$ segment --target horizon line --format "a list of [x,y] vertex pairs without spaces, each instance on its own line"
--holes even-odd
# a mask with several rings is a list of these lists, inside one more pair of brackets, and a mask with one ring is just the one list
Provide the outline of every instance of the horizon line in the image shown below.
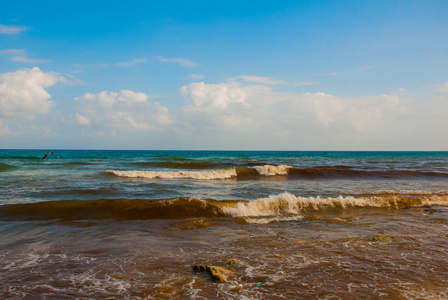
[[149,151],[155,151],[166,152],[170,151],[191,152],[448,152],[448,150],[229,150],[207,149],[200,150],[182,149],[119,149],[79,149],[57,148],[0,148],[0,151],[16,150],[35,151],[47,151],[51,150],[56,151]]

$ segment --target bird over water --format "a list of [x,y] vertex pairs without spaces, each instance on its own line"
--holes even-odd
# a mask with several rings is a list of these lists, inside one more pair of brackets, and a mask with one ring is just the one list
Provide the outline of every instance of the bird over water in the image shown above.
[[42,160],[46,159],[48,155],[53,154],[52,152],[47,152],[46,154],[45,152],[44,158],[43,156]]

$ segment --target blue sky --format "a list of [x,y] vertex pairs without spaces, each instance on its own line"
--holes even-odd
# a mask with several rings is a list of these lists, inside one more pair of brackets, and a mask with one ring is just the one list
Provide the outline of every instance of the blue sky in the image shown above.
[[3,1],[0,13],[0,148],[95,149],[346,150],[448,150],[448,2],[444,1]]

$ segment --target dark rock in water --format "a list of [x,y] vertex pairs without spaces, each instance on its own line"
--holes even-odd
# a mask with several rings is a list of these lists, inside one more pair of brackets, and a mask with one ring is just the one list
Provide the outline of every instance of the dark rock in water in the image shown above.
[[370,240],[373,242],[385,242],[396,241],[397,239],[397,238],[392,236],[378,235],[380,236],[375,236]]
[[232,273],[233,273],[233,270],[229,268],[225,267],[216,266],[204,265],[194,265],[193,268],[194,271],[202,272],[206,272],[210,275],[213,282],[226,282],[227,280],[227,276]]
[[210,274],[214,282],[223,282],[227,281],[227,276],[229,272],[229,270],[223,267],[215,266],[211,266],[207,269]]
[[225,261],[225,264],[228,265],[232,265],[236,263],[237,259],[229,259]]
[[207,267],[206,265],[194,265],[193,268],[193,270],[198,272],[199,271],[204,271],[208,268]]

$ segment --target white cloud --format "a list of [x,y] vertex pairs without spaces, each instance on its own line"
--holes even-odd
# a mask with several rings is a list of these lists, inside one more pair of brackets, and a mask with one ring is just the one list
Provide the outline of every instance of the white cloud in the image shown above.
[[304,86],[313,85],[318,84],[318,82],[314,82],[309,81],[305,82],[294,82],[290,83],[290,85],[299,87]]
[[75,98],[79,112],[75,114],[78,124],[94,126],[98,129],[113,131],[123,129],[137,131],[157,131],[166,126],[172,123],[168,113],[168,109],[157,102],[153,103],[147,101],[149,96],[143,93],[139,93],[128,90],[124,90],[117,92],[102,91],[96,94],[86,93],[81,97]]
[[41,63],[48,63],[52,61],[45,59],[31,59],[27,57],[26,58],[25,52],[27,52],[23,49],[3,49],[5,50],[0,50],[0,54],[7,55],[16,55],[9,59],[10,61],[28,63],[38,64]]
[[266,86],[259,85],[243,86],[237,82],[214,84],[205,84],[204,82],[194,83],[181,87],[180,91],[181,95],[191,101],[191,105],[184,106],[178,120],[186,129],[181,134],[190,138],[186,142],[192,142],[196,143],[189,147],[197,147],[197,144],[206,143],[201,146],[206,148],[212,145],[219,148],[230,148],[238,143],[239,138],[245,139],[243,143],[248,141],[247,137],[258,135],[263,132],[263,127],[269,123],[269,113],[263,109],[268,107],[265,96],[271,94],[271,89]]
[[35,68],[19,70],[15,72],[4,73],[0,75],[0,115],[6,117],[10,117],[28,119],[32,119],[35,114],[46,114],[53,105],[50,94],[45,89],[60,81],[62,77],[55,73],[44,73],[37,67],[33,67]]
[[112,66],[129,67],[137,64],[146,62],[146,59],[144,58],[138,58],[140,59],[135,59],[130,61],[124,62],[114,63],[110,63],[90,64],[73,64],[73,66],[80,67],[105,67]]
[[168,62],[175,63],[184,67],[196,67],[200,66],[198,64],[183,58],[167,58],[160,56],[155,57],[160,61],[163,62]]
[[370,65],[362,65],[355,68],[341,72],[334,72],[323,74],[317,75],[320,76],[337,76],[350,75],[367,72],[368,71],[374,69],[374,66]]
[[90,125],[91,123],[91,121],[87,118],[83,116],[78,113],[75,113],[76,118],[78,123],[81,125]]
[[134,65],[139,63],[143,63],[147,61],[146,60],[145,58],[139,58],[141,59],[136,59],[126,62],[116,63],[115,65],[117,66],[126,67]]
[[437,86],[439,92],[433,98],[411,99],[409,95],[398,89],[388,94],[370,96],[344,97],[321,92],[311,93],[277,92],[270,77],[238,78],[241,80],[212,84],[195,82],[180,88],[179,93],[187,100],[184,105],[173,111],[153,100],[154,96],[129,90],[123,90],[118,92],[104,91],[97,93],[86,93],[73,102],[76,109],[68,115],[51,108],[55,105],[47,89],[57,82],[67,84],[69,80],[75,80],[72,74],[66,75],[68,80],[56,73],[43,72],[38,67],[0,74],[0,136],[27,138],[38,140],[45,135],[59,143],[62,137],[76,138],[86,147],[136,148],[229,149],[241,149],[360,150],[376,150],[425,149],[426,145],[445,148],[447,142],[440,138],[447,135],[447,82]]
[[437,90],[442,93],[448,93],[448,81],[445,82],[437,86],[438,89]]
[[69,73],[64,73],[64,77],[61,78],[61,82],[69,86],[83,86],[88,84],[84,81],[75,77],[75,76]]
[[206,84],[203,82],[198,82],[185,86],[181,87],[180,91],[181,95],[189,99],[198,107],[209,107],[226,108],[232,105],[237,105],[246,107],[249,105],[246,101],[255,91],[260,86],[254,86],[242,87],[238,82],[215,84]]
[[117,65],[115,64],[104,64],[106,63],[102,64],[79,64],[75,63],[77,64],[73,64],[73,66],[78,67],[104,67],[113,65]]
[[[306,93],[302,94],[294,93],[277,92],[265,85],[243,85],[237,82],[214,84],[207,84],[200,82],[183,86],[180,90],[180,94],[192,102],[183,108],[182,123],[189,124],[189,131],[194,132],[195,136],[207,141],[211,144],[218,144],[222,142],[222,147],[248,144],[251,148],[276,149],[276,142],[296,147],[305,141],[313,141],[313,145],[326,144],[333,140],[341,139],[341,143],[357,139],[357,143],[384,130],[387,123],[403,114],[400,97],[396,93],[367,97],[342,97],[321,93]],[[318,137],[322,139],[318,141],[312,140]]]
[[0,24],[0,34],[16,34],[23,31],[27,29],[26,27],[22,26],[10,25],[6,25]]
[[0,136],[5,136],[12,135],[12,133],[9,127],[5,125],[3,125],[3,121],[0,117]]
[[0,54],[4,54],[19,55],[23,55],[25,54],[25,50],[23,49],[3,49],[5,50],[0,50]]
[[256,76],[248,75],[240,75],[242,76],[238,76],[227,79],[228,82],[240,81],[259,84],[274,86],[278,85],[299,86],[304,86],[317,84],[317,82],[305,81],[307,82],[299,82],[278,80],[271,77]]
[[285,83],[281,80],[276,80],[270,77],[251,76],[249,75],[242,75],[240,76],[239,76],[231,78],[228,79],[229,82],[232,82],[240,79],[247,82],[257,83],[261,84],[272,85],[277,85]]
[[[52,118],[47,116],[50,110],[54,105],[51,95],[47,92],[47,88],[52,86],[57,82],[62,81],[63,77],[56,73],[50,72],[42,72],[39,68],[35,67],[31,69],[22,69],[15,72],[11,72],[0,74],[0,136],[18,137],[26,135],[31,136],[40,136],[46,132],[41,125],[40,121]],[[45,115],[45,118],[38,118],[39,115]]]
[[24,56],[15,56],[9,59],[12,61],[18,62],[31,63],[35,64],[44,63],[49,63],[52,61],[45,59],[31,59]]
[[189,74],[189,76],[188,77],[193,80],[199,80],[204,78],[206,76],[202,74]]
[[360,97],[350,98],[340,97],[319,92],[320,93],[308,93],[297,95],[296,101],[286,101],[284,109],[288,111],[306,111],[315,116],[322,126],[326,128],[332,127],[336,127],[345,131],[353,131],[362,132],[375,130],[385,112],[397,110],[400,100],[399,96],[394,94],[388,95],[382,95],[370,97]]

